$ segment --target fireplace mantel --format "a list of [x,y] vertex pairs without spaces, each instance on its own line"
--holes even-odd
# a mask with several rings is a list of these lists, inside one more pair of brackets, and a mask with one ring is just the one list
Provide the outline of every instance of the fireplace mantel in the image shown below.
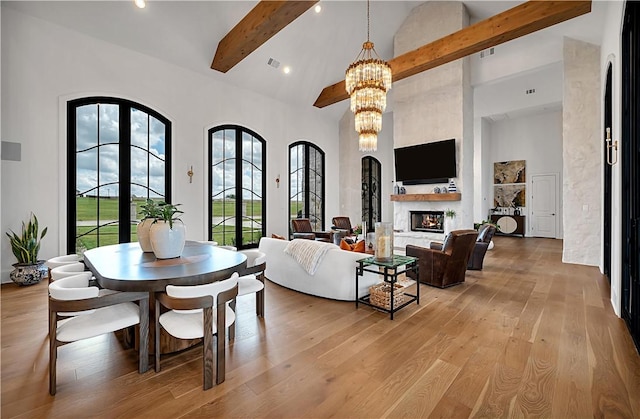
[[461,201],[461,193],[440,193],[438,194],[430,193],[428,194],[395,194],[390,197],[391,201]]

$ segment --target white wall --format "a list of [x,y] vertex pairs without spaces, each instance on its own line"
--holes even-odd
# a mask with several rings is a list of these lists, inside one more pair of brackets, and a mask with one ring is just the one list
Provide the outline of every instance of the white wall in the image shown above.
[[[522,215],[526,215],[526,233],[530,235],[530,214],[531,180],[533,174],[558,174],[559,185],[563,182],[561,177],[563,164],[562,155],[562,111],[547,112],[489,123],[483,131],[489,138],[483,138],[483,143],[487,149],[483,153],[483,177],[486,181],[483,186],[482,202],[488,202],[491,208],[493,204],[493,163],[512,160],[526,160],[526,206]],[[558,219],[562,219],[562,202],[558,202],[560,214]],[[563,237],[560,229],[558,238]],[[489,216],[485,212],[484,217]]]
[[[612,63],[612,75],[613,79],[612,100],[613,110],[612,127],[613,139],[621,141],[621,85],[621,43],[620,38],[622,30],[622,24],[624,13],[624,2],[617,1],[615,2],[608,2],[603,27],[608,28],[604,33],[600,49],[601,92],[600,97],[604,98],[606,78],[606,71],[609,63]],[[621,164],[619,163],[612,167],[612,197],[611,250],[612,254],[610,278],[611,282],[611,303],[617,315],[621,316],[621,256],[622,252],[621,245],[622,238],[621,225]],[[618,157],[620,162],[621,155],[619,153]],[[606,159],[602,155],[602,162]],[[605,120],[602,115],[601,121]],[[601,111],[604,112],[604,105]]]
[[[326,152],[326,216],[339,213],[338,196],[329,186],[339,184],[338,125],[311,106],[305,109],[292,107],[263,96],[225,84],[165,62],[86,36],[6,8],[2,8],[2,140],[22,143],[22,162],[3,161],[1,186],[2,232],[15,228],[33,211],[49,229],[39,256],[45,259],[65,252],[66,140],[65,104],[68,99],[98,94],[127,98],[155,109],[173,122],[173,201],[182,204],[188,239],[204,239],[206,232],[206,132],[208,128],[225,123],[238,124],[254,130],[267,141],[267,233],[287,233],[287,202],[288,144],[303,139],[315,143]],[[2,240],[2,280],[6,282],[13,260],[7,240]],[[185,173],[192,164],[195,173],[192,184]],[[279,173],[282,179],[280,188],[276,188],[275,178]]]

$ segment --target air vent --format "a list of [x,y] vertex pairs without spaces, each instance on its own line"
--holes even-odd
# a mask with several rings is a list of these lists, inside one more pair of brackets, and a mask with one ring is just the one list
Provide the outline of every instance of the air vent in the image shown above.
[[537,91],[534,89],[527,89],[525,93],[528,95],[529,94],[533,94]]
[[272,67],[277,69],[280,65],[280,62],[273,58],[269,58],[268,62],[267,64]]
[[480,52],[480,58],[484,58],[486,56],[494,55],[495,51],[495,50],[493,47],[491,48]]

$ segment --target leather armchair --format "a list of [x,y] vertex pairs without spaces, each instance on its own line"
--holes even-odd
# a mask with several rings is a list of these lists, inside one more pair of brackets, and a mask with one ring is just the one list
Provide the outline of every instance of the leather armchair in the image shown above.
[[297,218],[291,220],[292,229],[293,233],[293,238],[316,240],[320,241],[331,242],[332,240],[332,236],[331,232],[316,232],[312,231],[312,227],[309,218]]
[[333,230],[337,230],[346,231],[347,235],[352,235],[353,233],[353,229],[350,220],[350,218],[345,216],[338,216],[332,218],[332,228]]
[[406,245],[406,255],[411,256],[418,257],[419,274],[419,278],[416,278],[415,272],[409,271],[406,275],[413,279],[417,279],[421,282],[433,286],[442,288],[458,284],[464,282],[467,265],[478,235],[478,232],[474,230],[457,230],[449,233],[446,238],[442,250],[431,249],[418,246],[410,245]]
[[490,243],[496,231],[496,227],[494,225],[486,223],[481,226],[478,230],[478,237],[468,263],[467,269],[472,270],[482,270],[484,258]]

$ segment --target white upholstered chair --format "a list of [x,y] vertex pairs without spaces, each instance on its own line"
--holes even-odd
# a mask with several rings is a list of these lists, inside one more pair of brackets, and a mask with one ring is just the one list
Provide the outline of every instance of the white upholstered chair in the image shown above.
[[85,265],[81,262],[72,262],[52,268],[49,268],[49,275],[51,281],[55,281],[63,278],[69,276],[75,275],[81,273],[85,271]]
[[[225,351],[226,331],[235,321],[235,313],[228,303],[237,296],[238,286],[238,274],[234,273],[229,279],[202,285],[186,286],[179,286],[167,285],[165,293],[156,293],[155,322],[155,366],[156,372],[160,372],[160,328],[164,329],[168,334],[180,339],[192,339],[203,338],[203,389],[207,390],[213,386],[213,336],[216,335],[216,384],[222,383],[225,379]],[[160,315],[161,305],[171,310]]]
[[[139,364],[138,369],[141,374],[148,369],[148,347],[149,321],[148,292],[110,292],[100,295],[100,291],[97,287],[89,286],[90,272],[66,277],[49,284],[49,335],[50,349],[49,372],[49,390],[51,395],[56,395],[56,378],[57,348],[68,343],[90,338],[123,329],[138,324],[139,350]],[[75,313],[78,315],[65,319],[61,319],[61,313]]]
[[205,244],[213,246],[218,246],[218,242],[214,241],[196,241],[201,244]]
[[264,272],[266,268],[266,254],[256,249],[246,249],[239,251],[247,256],[246,268],[240,272],[240,276],[238,280],[238,296],[246,295],[256,293],[256,314],[261,317],[264,317]]
[[235,246],[225,245],[218,245],[218,247],[224,249],[232,251],[237,251],[237,248]]
[[76,254],[71,254],[69,255],[63,255],[51,258],[46,261],[45,264],[48,268],[49,278],[49,282],[51,282],[51,270],[57,267],[80,262],[80,256]]

